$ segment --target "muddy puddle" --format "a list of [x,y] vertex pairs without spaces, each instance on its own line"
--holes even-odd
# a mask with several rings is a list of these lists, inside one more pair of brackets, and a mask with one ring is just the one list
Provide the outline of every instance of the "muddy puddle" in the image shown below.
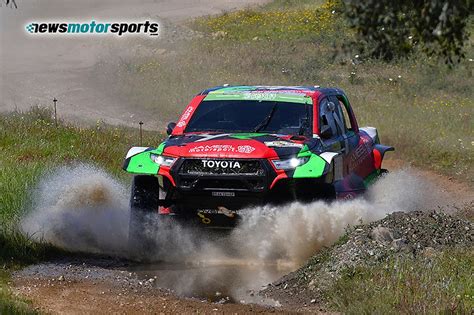
[[[279,206],[254,207],[242,210],[242,220],[236,228],[226,233],[204,233],[199,230],[173,225],[160,225],[144,226],[144,232],[150,236],[153,242],[146,254],[146,260],[158,263],[121,266],[112,265],[113,269],[120,269],[123,273],[132,272],[140,279],[147,280],[152,279],[153,286],[170,289],[178,295],[223,303],[231,302],[260,303],[275,305],[273,301],[264,301],[254,293],[288,273],[296,269],[321,248],[331,246],[348,228],[358,224],[376,221],[395,211],[408,211],[427,208],[439,204],[440,193],[426,179],[407,169],[395,171],[380,179],[369,189],[363,198],[329,203],[320,201],[304,204],[296,202]],[[105,171],[86,163],[58,168],[44,176],[33,193],[31,207],[21,221],[21,231],[33,240],[48,243],[72,252],[105,255],[127,260],[129,256],[128,230],[130,214],[129,205],[129,188]],[[58,271],[53,277],[76,277],[68,267],[70,263],[65,267],[50,266]],[[81,270],[87,267],[80,265],[77,270],[78,274],[90,277],[94,275]],[[99,273],[111,270],[107,264]]]
[[254,264],[244,261],[235,260],[223,262],[169,263],[165,262],[142,265],[132,265],[126,269],[144,281],[154,279],[154,286],[171,290],[180,296],[200,299],[220,303],[255,303],[276,306],[280,304],[276,301],[259,296],[257,292],[263,289],[270,283],[299,267],[290,263],[263,263]]

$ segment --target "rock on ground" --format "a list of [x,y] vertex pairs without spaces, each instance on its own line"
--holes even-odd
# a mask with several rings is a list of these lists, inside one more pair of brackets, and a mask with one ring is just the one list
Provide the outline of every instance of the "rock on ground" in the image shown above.
[[407,213],[397,212],[389,215],[383,219],[370,224],[357,226],[346,233],[335,245],[316,254],[303,267],[275,282],[260,293],[264,296],[279,300],[283,306],[309,304],[313,301],[319,301],[321,291],[329,287],[339,278],[341,271],[349,267],[373,265],[382,261],[387,261],[396,257],[415,257],[419,256],[430,257],[445,249],[458,247],[465,248],[472,248],[474,241],[474,223],[461,217],[469,217],[464,213],[472,213],[474,207],[472,202],[459,211],[463,216],[450,215],[443,212],[431,211],[427,212],[417,211]]

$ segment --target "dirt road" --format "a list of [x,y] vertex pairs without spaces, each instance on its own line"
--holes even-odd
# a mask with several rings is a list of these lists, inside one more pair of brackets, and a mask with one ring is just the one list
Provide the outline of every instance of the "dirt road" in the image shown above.
[[107,313],[122,314],[186,314],[195,313],[218,314],[255,313],[259,314],[276,312],[291,314],[296,312],[288,310],[249,304],[234,304],[226,303],[225,299],[219,303],[208,303],[204,298],[178,298],[167,290],[154,287],[155,279],[139,280],[134,274],[123,271],[124,264],[113,260],[88,258],[81,260],[73,260],[29,267],[14,276],[15,292],[31,300],[36,308],[42,311],[53,314],[103,314]]
[[[162,22],[161,36],[146,40],[156,40],[156,47],[160,46],[159,42],[167,37],[180,36],[169,31],[172,23],[180,23],[191,18],[264,3],[268,0],[161,0],[117,1],[109,0],[101,1],[47,0],[35,0],[31,1],[17,1],[20,7],[16,10],[4,7],[0,7],[0,111],[24,110],[36,105],[51,105],[54,96],[59,100],[58,105],[61,117],[77,122],[95,122],[99,119],[111,124],[133,125],[142,118],[134,116],[134,104],[128,104],[113,95],[107,86],[98,86],[93,80],[93,65],[101,58],[105,58],[116,51],[132,50],[136,44],[130,44],[127,39],[106,39],[95,37],[47,37],[35,38],[25,32],[25,25],[31,22],[40,21],[75,20],[79,21],[102,20],[136,20],[152,19]],[[149,122],[149,128],[157,125]]]
[[[247,258],[217,261],[212,264],[201,262],[198,255],[191,250],[187,250],[181,262],[173,263],[137,264],[121,259],[89,257],[65,257],[60,260],[31,266],[14,274],[13,280],[14,292],[31,300],[34,306],[44,311],[55,314],[102,313],[246,313],[263,313],[317,312],[321,311],[320,306],[313,302],[314,297],[305,295],[298,298],[298,304],[290,309],[284,304],[285,298],[280,296],[278,301],[259,296],[257,292],[285,274],[297,269],[298,265],[278,267],[275,262],[250,264]],[[435,209],[439,206],[447,206],[444,211],[450,211],[467,204],[472,206],[474,195],[472,190],[465,184],[432,172],[412,169],[410,173],[420,179],[415,185],[426,181],[434,184],[431,188],[425,203],[418,204],[409,210]],[[382,198],[392,205],[391,196],[397,193],[392,190],[412,182],[400,182],[400,178],[396,177],[391,184],[383,185],[384,190]],[[384,165],[393,171],[407,166],[400,161],[389,161]],[[314,231],[316,236],[329,237],[321,231]],[[394,203],[392,211],[398,210],[403,203],[398,204]],[[418,191],[419,187],[407,188],[417,190],[416,194],[427,194],[422,190]],[[267,242],[271,241],[272,235],[265,236]],[[336,212],[347,211],[343,208],[338,208]],[[404,192],[400,198],[407,198]],[[303,235],[305,231],[300,231],[299,236]],[[297,224],[293,217],[292,224]],[[274,229],[273,233],[281,232]],[[382,207],[382,203],[375,203]],[[287,234],[287,241],[291,239]],[[257,244],[259,240],[252,240]]]
[[131,291],[130,290],[100,282],[82,281],[58,281],[42,280],[21,280],[16,283],[18,293],[32,300],[37,309],[52,314],[173,314],[193,314],[197,312],[201,314],[242,314],[254,313],[258,314],[275,313],[292,314],[297,312],[282,309],[268,308],[256,305],[230,304],[212,304],[193,299],[179,299],[169,293],[159,290],[138,288]]

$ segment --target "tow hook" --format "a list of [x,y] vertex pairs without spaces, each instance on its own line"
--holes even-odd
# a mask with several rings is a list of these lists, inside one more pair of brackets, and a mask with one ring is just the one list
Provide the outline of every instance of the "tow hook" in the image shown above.
[[219,206],[218,209],[219,213],[221,213],[225,215],[230,218],[234,218],[235,216],[235,212],[226,208],[227,207]]
[[204,224],[209,224],[211,223],[211,219],[207,218],[204,214],[203,212],[198,212],[197,215],[201,218],[201,222]]

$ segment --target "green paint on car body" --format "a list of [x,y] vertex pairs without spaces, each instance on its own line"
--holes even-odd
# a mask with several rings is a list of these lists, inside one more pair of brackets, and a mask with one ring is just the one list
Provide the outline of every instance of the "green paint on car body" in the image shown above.
[[135,174],[143,174],[156,175],[159,170],[159,165],[152,161],[150,157],[151,153],[157,154],[157,149],[152,151],[148,151],[137,154],[129,158],[130,159],[126,169],[127,172]]
[[230,137],[243,140],[250,139],[261,136],[264,136],[268,134],[266,133],[240,133],[238,134],[231,134]]
[[300,166],[296,167],[295,171],[292,178],[317,178],[323,176],[326,164],[326,161],[316,154],[314,154],[307,150],[303,151],[304,147],[297,157],[309,157],[308,162]]
[[365,188],[367,188],[374,183],[378,179],[381,174],[381,171],[378,169],[375,170],[375,171],[371,173],[366,177],[365,177],[363,181]]
[[309,150],[309,148],[307,144],[304,144],[301,149],[297,156],[299,157],[303,157],[308,156],[312,153]]
[[152,150],[139,153],[129,158],[129,162],[127,166],[126,171],[130,173],[137,174],[156,175],[159,171],[159,165],[152,160],[150,156],[151,154],[155,154],[159,155],[163,154],[166,142],[162,142],[157,148]]
[[166,142],[162,142],[155,150],[153,150],[154,152],[153,153],[157,154],[161,154],[163,153]]
[[283,102],[305,104],[312,104],[313,102],[311,97],[303,94],[292,94],[275,92],[269,91],[259,92],[245,90],[243,91],[231,90],[233,91],[217,90],[218,91],[213,91],[208,94],[203,101],[235,100],[250,101],[258,101],[279,102]]

